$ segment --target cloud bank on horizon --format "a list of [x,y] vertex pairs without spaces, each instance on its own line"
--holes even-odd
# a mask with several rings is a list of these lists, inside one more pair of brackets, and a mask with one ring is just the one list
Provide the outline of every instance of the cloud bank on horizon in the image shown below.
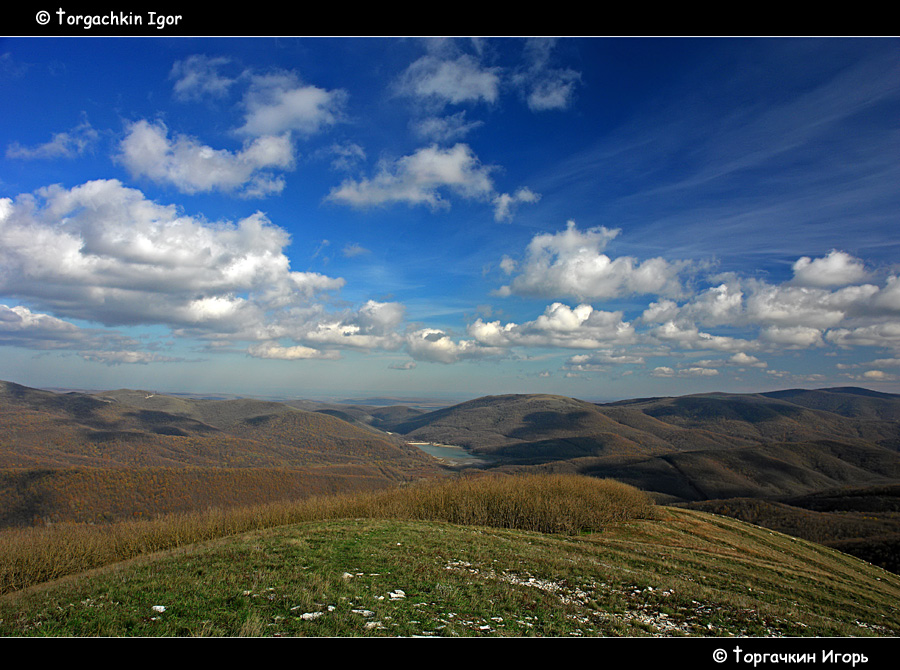
[[143,41],[85,40],[8,40],[0,44],[0,83],[13,96],[3,110],[0,206],[0,374],[26,384],[92,387],[151,385],[172,390],[223,388],[252,393],[373,390],[475,394],[542,391],[584,396],[619,397],[698,390],[860,384],[889,391],[900,391],[900,271],[897,228],[900,127],[900,51],[895,40],[395,39],[250,39]]

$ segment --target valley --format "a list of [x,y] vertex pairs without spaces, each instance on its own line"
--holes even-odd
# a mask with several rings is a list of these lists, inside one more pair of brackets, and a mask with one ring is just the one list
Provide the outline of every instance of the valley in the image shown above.
[[712,394],[636,399],[601,405],[563,396],[520,394],[484,397],[438,409],[296,400],[283,402],[237,398],[193,398],[146,391],[54,392],[2,382],[0,394],[0,526],[29,527],[69,521],[93,523],[154,517],[161,514],[269,503],[329,494],[372,491],[471,472],[510,475],[529,473],[573,474],[617,480],[642,490],[660,504],[715,512],[845,551],[892,571],[900,570],[900,396],[853,388],[792,390],[755,394]]

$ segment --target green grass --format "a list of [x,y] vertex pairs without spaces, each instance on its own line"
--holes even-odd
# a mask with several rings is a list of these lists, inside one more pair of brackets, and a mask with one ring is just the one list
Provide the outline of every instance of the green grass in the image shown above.
[[[189,542],[186,535],[173,545],[0,595],[0,636],[543,636],[896,636],[900,630],[900,578],[844,554],[738,521],[691,510],[645,507],[630,487],[584,478],[486,478],[322,501],[303,518],[293,518]],[[571,518],[578,507],[591,509],[592,523],[523,528],[543,508],[555,508]],[[523,499],[543,501],[524,515]],[[459,521],[463,511],[481,521]]]
[[895,635],[900,628],[900,579],[845,556],[751,526],[687,510],[670,510],[660,519],[631,521],[601,532],[572,535],[456,525],[443,522],[360,519],[319,521],[251,532],[148,557],[0,598],[0,634],[7,636],[546,636],[848,636]]

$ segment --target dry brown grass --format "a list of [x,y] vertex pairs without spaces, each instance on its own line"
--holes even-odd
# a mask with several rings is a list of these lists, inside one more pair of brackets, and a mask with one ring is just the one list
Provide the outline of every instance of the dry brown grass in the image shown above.
[[652,516],[654,507],[646,494],[618,482],[573,475],[527,475],[523,476],[466,478],[430,482],[371,493],[316,497],[300,501],[230,509],[212,509],[201,512],[167,515],[151,520],[98,525],[82,524],[59,524],[47,527],[0,531],[0,590],[2,594],[140,555],[258,529],[316,520],[344,518],[385,518],[440,521],[463,525],[481,525],[551,533],[573,533],[602,530],[607,524]]

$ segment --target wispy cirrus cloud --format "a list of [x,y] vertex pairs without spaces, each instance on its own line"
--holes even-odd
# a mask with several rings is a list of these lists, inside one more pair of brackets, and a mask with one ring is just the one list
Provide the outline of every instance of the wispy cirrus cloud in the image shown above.
[[30,160],[37,159],[56,159],[63,158],[70,159],[91,151],[97,143],[101,134],[85,119],[84,121],[71,130],[53,134],[52,139],[45,143],[29,147],[13,142],[8,145],[6,153],[7,158]]
[[239,78],[222,74],[222,68],[232,62],[230,58],[224,57],[210,57],[203,54],[196,54],[175,62],[170,72],[169,78],[174,80],[173,91],[176,98],[183,100],[200,100],[207,97],[224,98]]

